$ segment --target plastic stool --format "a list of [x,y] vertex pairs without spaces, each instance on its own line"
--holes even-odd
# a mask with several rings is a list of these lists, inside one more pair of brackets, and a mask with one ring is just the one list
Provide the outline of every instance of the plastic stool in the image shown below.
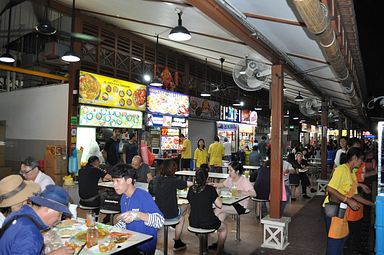
[[198,235],[199,239],[199,254],[202,255],[207,251],[207,237],[209,233],[212,233],[216,231],[216,229],[208,229],[196,228],[189,226],[188,227],[188,231],[189,231]]
[[180,218],[176,219],[165,219],[163,226],[164,232],[164,239],[163,250],[163,254],[166,255],[168,254],[168,228],[171,226],[176,225],[180,222]]
[[[236,240],[239,241],[240,241],[240,218],[241,214],[233,214],[234,217],[236,221]],[[247,214],[250,213],[250,210],[248,209],[247,208],[243,214]]]
[[110,210],[104,209],[100,209],[100,213],[107,215],[110,215],[111,223],[112,226],[113,224],[113,216],[116,214],[120,213],[120,211]]
[[262,216],[262,203],[265,202],[269,202],[269,200],[261,199],[255,197],[251,197],[251,200],[254,201],[255,207],[255,213],[257,216],[257,212],[256,208],[257,208],[256,206],[258,205],[258,208],[259,222],[261,222]]

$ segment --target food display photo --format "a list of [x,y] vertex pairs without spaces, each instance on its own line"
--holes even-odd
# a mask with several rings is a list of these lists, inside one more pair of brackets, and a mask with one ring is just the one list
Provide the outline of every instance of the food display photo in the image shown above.
[[79,101],[80,103],[121,108],[145,111],[146,107],[146,86],[122,80],[82,71],[80,71],[79,82]]

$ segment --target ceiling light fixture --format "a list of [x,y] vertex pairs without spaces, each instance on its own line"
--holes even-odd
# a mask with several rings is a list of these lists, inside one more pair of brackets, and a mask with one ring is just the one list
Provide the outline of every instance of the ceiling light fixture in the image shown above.
[[234,103],[233,102],[233,106],[240,106],[240,107],[244,106],[244,102],[242,101]]
[[10,7],[9,10],[8,28],[7,39],[7,44],[6,53],[2,54],[0,57],[0,61],[3,62],[7,63],[11,63],[15,62],[15,58],[9,53],[10,35],[11,23],[11,15],[12,7]]
[[298,120],[300,118],[298,117],[293,117],[293,120]]
[[48,7],[50,4],[49,0],[46,3],[46,5],[44,15],[44,19],[42,22],[35,26],[35,30],[41,34],[46,35],[52,35],[56,33],[57,31],[57,29],[51,25],[51,24],[48,18]]
[[283,90],[284,92],[288,90],[287,89],[284,85]]
[[163,85],[162,81],[158,78],[157,73],[157,62],[158,46],[158,41],[159,37],[157,34],[156,38],[155,55],[154,73],[154,79],[151,81],[149,85],[151,86],[158,87],[162,87]]
[[296,102],[300,102],[304,101],[304,99],[301,95],[299,90],[299,93],[297,97],[295,97],[294,101]]
[[262,109],[262,107],[255,107],[254,110],[257,111],[261,111]]
[[[71,63],[75,63],[80,61],[80,57],[72,50],[73,48],[73,41],[71,36],[70,43],[70,50],[66,52],[65,53],[61,58],[64,61]],[[74,32],[75,20],[75,0],[73,0],[72,11],[71,30],[72,34]]]
[[145,82],[149,82],[151,79],[150,75],[148,74],[144,74],[143,78]]
[[290,117],[289,112],[289,110],[287,110],[284,116],[285,118],[289,118]]
[[182,18],[181,20],[182,11],[178,9],[176,9],[176,11],[178,15],[178,26],[174,27],[171,31],[168,36],[169,38],[170,39],[174,41],[186,41],[191,39],[191,35],[189,31],[183,26],[182,25]]

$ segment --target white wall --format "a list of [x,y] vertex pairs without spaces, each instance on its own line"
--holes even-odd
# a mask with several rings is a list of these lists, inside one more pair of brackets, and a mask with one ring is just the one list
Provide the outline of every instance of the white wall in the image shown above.
[[16,91],[0,93],[0,120],[6,120],[6,139],[44,140],[61,140],[66,141],[67,137],[67,123],[68,101],[68,84],[59,84],[25,89],[21,89]]

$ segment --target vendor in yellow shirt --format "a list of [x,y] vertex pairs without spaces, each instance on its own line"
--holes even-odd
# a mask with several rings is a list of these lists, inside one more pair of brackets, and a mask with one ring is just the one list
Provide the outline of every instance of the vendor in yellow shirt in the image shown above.
[[182,134],[180,134],[179,138],[180,144],[182,144],[181,149],[180,147],[181,155],[181,166],[183,170],[189,170],[190,168],[191,161],[192,157],[191,148],[191,141]]
[[214,142],[215,143],[210,144],[208,151],[209,160],[209,164],[211,168],[214,172],[221,172],[222,170],[222,159],[224,155],[224,148],[222,144],[220,142],[219,137],[215,137]]
[[[362,151],[358,148],[350,148],[347,153],[347,163],[338,166],[335,170],[331,179],[328,184],[327,189],[328,194],[325,199],[323,206],[325,207],[334,204],[338,207],[341,202],[347,204],[350,209],[355,211],[359,209],[359,203],[372,206],[372,202],[365,199],[357,194],[357,184],[356,177],[353,171],[353,169],[361,165],[364,156]],[[327,254],[343,254],[343,248],[349,232],[348,229],[347,219],[346,215],[343,219],[337,217],[337,210],[333,215],[329,215],[332,211],[325,208],[326,213],[325,217],[326,221],[327,241]]]
[[205,143],[204,139],[199,139],[198,141],[196,151],[195,149],[194,153],[195,169],[199,169],[202,164],[208,164],[208,153],[205,147]]

